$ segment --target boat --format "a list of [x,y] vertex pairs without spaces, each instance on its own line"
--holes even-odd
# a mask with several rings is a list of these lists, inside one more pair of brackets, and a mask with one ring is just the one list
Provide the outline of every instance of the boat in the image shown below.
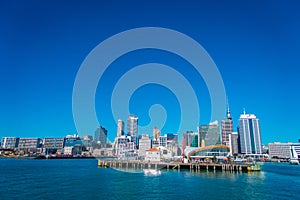
[[295,159],[291,159],[290,162],[290,164],[295,165],[299,165],[299,160]]
[[160,170],[152,169],[145,169],[143,170],[145,175],[149,175],[156,176],[161,174],[161,171]]
[[260,165],[255,163],[256,164],[252,164],[247,167],[248,172],[249,171],[253,171],[251,172],[256,171],[260,171]]

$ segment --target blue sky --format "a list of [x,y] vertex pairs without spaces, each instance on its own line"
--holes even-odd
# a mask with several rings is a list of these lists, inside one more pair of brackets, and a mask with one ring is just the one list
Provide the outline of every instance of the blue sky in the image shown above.
[[[129,29],[148,26],[169,28],[183,33],[194,39],[204,47],[216,64],[222,76],[236,128],[238,118],[245,108],[248,113],[254,113],[260,119],[263,143],[278,141],[285,142],[289,141],[296,142],[300,137],[300,130],[298,119],[300,96],[299,92],[300,78],[300,38],[300,4],[296,1],[202,1],[150,1],[146,2],[134,1],[2,1],[0,5],[0,114],[0,137],[7,136],[30,137],[61,136],[76,133],[72,112],[72,96],[73,86],[77,72],[86,56],[101,42],[113,35]],[[163,63],[174,68],[186,77],[194,88],[201,106],[200,113],[201,118],[199,124],[210,123],[210,97],[205,84],[200,75],[196,74],[186,61],[171,53],[152,49],[132,52],[117,59],[107,70],[99,83],[95,100],[97,115],[101,124],[109,130],[109,139],[115,136],[116,127],[110,108],[110,99],[113,86],[124,73],[134,66],[149,62]],[[137,90],[132,97],[129,106],[131,112],[139,116],[140,124],[144,125],[149,122],[148,109],[152,104],[161,103],[169,115],[162,133],[177,131],[180,112],[176,98],[168,89],[157,85],[146,85]],[[92,135],[96,127],[91,127],[88,133]],[[196,131],[196,126],[189,129]]]

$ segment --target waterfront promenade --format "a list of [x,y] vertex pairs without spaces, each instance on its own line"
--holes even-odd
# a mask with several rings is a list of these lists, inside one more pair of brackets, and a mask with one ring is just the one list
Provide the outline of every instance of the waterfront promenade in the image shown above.
[[256,164],[245,164],[241,163],[229,164],[207,163],[184,163],[176,162],[172,163],[164,162],[151,162],[153,163],[132,160],[132,161],[107,160],[98,160],[98,166],[101,167],[120,168],[141,169],[165,169],[170,170],[170,169],[179,171],[182,169],[193,171],[207,170],[207,171],[211,170],[216,171],[224,171],[241,172],[256,171],[260,171],[260,166]]

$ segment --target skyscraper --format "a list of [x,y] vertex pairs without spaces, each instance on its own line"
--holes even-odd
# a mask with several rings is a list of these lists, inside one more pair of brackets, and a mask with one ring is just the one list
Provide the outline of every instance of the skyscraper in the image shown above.
[[100,126],[96,129],[95,134],[95,135],[94,139],[96,143],[100,143],[101,145],[101,147],[105,147],[107,140],[107,131],[104,127]]
[[215,122],[212,122],[208,125],[203,125],[199,126],[198,131],[199,136],[198,145],[200,147],[210,146],[222,143],[220,141],[220,128],[218,124],[218,121],[213,121]]
[[221,121],[222,131],[222,144],[227,146],[231,146],[229,145],[230,135],[233,131],[233,123],[232,118],[230,113],[230,109],[228,105],[227,115],[227,119]]
[[117,133],[117,137],[122,137],[120,136],[124,135],[124,121],[123,121],[119,119],[118,122]]
[[262,146],[260,128],[259,119],[253,114],[246,114],[244,110],[244,114],[240,115],[238,130],[238,132],[240,143],[240,150],[242,154],[262,154]]
[[130,135],[132,139],[132,143],[133,141],[137,146],[138,142],[138,117],[134,115],[130,114],[128,117],[127,124],[127,134],[129,137]]

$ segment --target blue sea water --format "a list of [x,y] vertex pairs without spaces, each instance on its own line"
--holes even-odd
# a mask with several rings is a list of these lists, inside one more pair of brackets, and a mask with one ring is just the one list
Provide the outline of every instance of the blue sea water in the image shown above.
[[108,168],[97,168],[97,160],[34,160],[12,159],[0,159],[0,200],[13,199],[123,199],[227,199],[300,199],[300,166],[295,166],[287,164],[278,164],[266,163],[261,166],[262,172],[240,173],[209,172],[203,171],[196,173],[185,171],[162,170],[161,174],[157,176],[148,176],[143,173],[128,173]]

